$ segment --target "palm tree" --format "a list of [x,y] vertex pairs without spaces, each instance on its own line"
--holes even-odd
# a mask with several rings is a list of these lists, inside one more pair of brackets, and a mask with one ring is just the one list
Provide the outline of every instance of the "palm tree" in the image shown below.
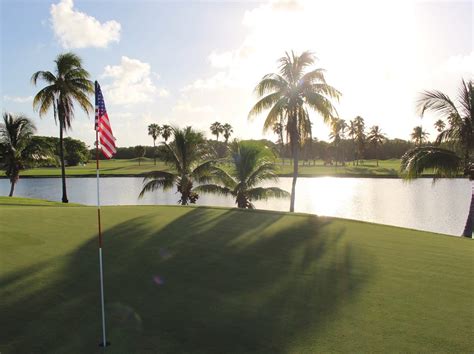
[[213,180],[219,184],[205,184],[195,187],[194,191],[198,192],[225,195],[230,195],[234,197],[238,208],[254,209],[255,207],[252,201],[261,200],[266,200],[269,198],[278,198],[289,197],[289,193],[277,187],[257,187],[260,183],[268,180],[277,181],[278,177],[276,173],[277,168],[274,162],[274,156],[262,145],[246,142],[234,142],[230,150],[232,166],[230,171],[214,165],[212,170]]
[[171,135],[172,135],[173,129],[171,126],[167,125],[163,125],[161,128],[161,134],[166,144]]
[[448,120],[449,126],[438,135],[436,142],[439,143],[444,141],[453,145],[459,152],[441,148],[437,146],[431,146],[417,147],[409,151],[402,157],[401,170],[405,177],[409,179],[418,177],[424,170],[433,169],[436,177],[456,177],[463,171],[465,176],[469,177],[473,185],[471,189],[471,201],[466,223],[462,235],[472,238],[474,213],[474,165],[472,158],[474,147],[473,126],[472,122],[474,94],[472,81],[466,82],[463,79],[460,91],[458,106],[446,95],[439,91],[425,91],[420,97],[418,104],[419,111],[422,115],[427,111],[438,113]]
[[19,179],[20,171],[33,164],[36,160],[43,159],[51,159],[52,153],[47,145],[43,143],[38,143],[32,144],[32,138],[36,128],[29,118],[22,115],[15,115],[8,113],[3,113],[3,122],[0,126],[0,160],[4,162],[2,167],[5,171],[6,176],[9,178],[11,185],[9,197],[13,196],[15,185]]
[[158,124],[153,123],[148,126],[148,135],[152,136],[153,141],[154,161],[154,165],[156,165],[156,139],[160,136],[161,132],[161,128],[162,129]]
[[222,124],[218,122],[214,122],[210,127],[211,133],[214,135],[216,135],[216,141],[218,141],[219,135],[220,134],[223,132],[223,128]]
[[434,126],[439,133],[440,133],[445,129],[446,125],[444,121],[440,119],[438,120],[434,123]]
[[353,156],[354,158],[352,162],[353,166],[355,165],[356,155],[356,149],[355,138],[357,134],[357,126],[355,120],[350,120],[349,123],[348,127],[347,125],[348,133],[348,134],[352,141],[353,150],[354,152]]
[[374,146],[375,151],[376,163],[377,167],[379,166],[378,155],[378,147],[382,145],[385,142],[386,138],[385,133],[384,135],[379,127],[379,126],[376,125],[372,127],[371,128],[367,137],[368,142]]
[[232,126],[229,123],[225,123],[222,127],[223,135],[225,139],[225,143],[228,144],[228,141],[230,137],[233,132]]
[[354,120],[355,131],[356,163],[357,167],[359,164],[359,160],[362,159],[364,153],[366,140],[365,129],[365,122],[363,118],[359,116],[357,116]]
[[423,116],[426,111],[431,111],[440,115],[449,122],[447,128],[440,132],[436,140],[438,143],[445,142],[450,143],[454,148],[459,150],[463,160],[465,170],[469,169],[470,160],[470,156],[474,150],[474,138],[473,109],[472,101],[474,101],[473,80],[466,82],[462,80],[458,96],[458,102],[457,106],[450,97],[439,91],[425,91],[418,101],[418,105],[419,113]]
[[414,141],[415,145],[420,146],[427,141],[427,136],[428,138],[429,133],[423,131],[422,126],[417,126],[413,128],[413,132],[411,134],[411,139]]
[[326,83],[323,69],[316,69],[305,72],[315,61],[314,55],[309,52],[303,52],[299,57],[292,52],[290,56],[289,52],[279,60],[280,66],[280,72],[265,75],[257,85],[254,92],[258,95],[259,100],[252,108],[249,113],[249,118],[269,109],[264,125],[264,131],[271,129],[275,123],[280,122],[283,115],[286,124],[285,129],[289,138],[293,159],[293,178],[290,205],[290,211],[294,212],[295,198],[295,190],[298,173],[298,154],[302,144],[311,133],[311,127],[308,109],[309,107],[322,116],[323,120],[327,123],[336,116],[336,111],[329,98],[339,98],[340,94],[336,89]]
[[146,151],[146,147],[144,146],[139,145],[135,147],[135,151],[136,155],[138,158],[139,165],[140,167],[141,158],[145,156]]
[[32,83],[36,85],[39,79],[45,81],[48,85],[39,91],[34,98],[33,103],[33,108],[39,112],[41,118],[52,108],[53,108],[55,122],[59,121],[59,147],[62,177],[62,203],[68,203],[66,188],[64,153],[63,133],[72,128],[72,121],[74,117],[74,101],[78,103],[82,110],[88,114],[93,111],[93,107],[89,100],[88,95],[93,93],[94,85],[89,79],[90,75],[82,66],[82,62],[81,58],[72,53],[59,54],[55,61],[56,65],[55,74],[49,71],[39,71],[33,74],[31,79]]
[[193,189],[194,182],[201,183],[205,183],[209,181],[211,168],[215,162],[208,153],[203,134],[195,131],[190,126],[183,129],[172,128],[172,133],[174,137],[174,141],[169,144],[165,144],[163,156],[164,161],[177,172],[154,171],[147,173],[144,179],[144,185],[139,197],[142,198],[146,192],[154,191],[159,189],[170,190],[175,184],[178,192],[182,195],[178,202],[180,205],[195,204],[199,196]]
[[339,156],[339,148],[341,140],[343,139],[345,134],[345,130],[347,126],[344,120],[339,118],[334,118],[331,122],[331,130],[329,136],[331,140],[332,138],[336,151],[336,168]]

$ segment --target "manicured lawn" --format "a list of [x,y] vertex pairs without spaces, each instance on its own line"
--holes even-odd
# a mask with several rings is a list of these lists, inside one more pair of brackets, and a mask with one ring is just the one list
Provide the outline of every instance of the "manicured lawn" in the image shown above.
[[[394,159],[392,160],[379,161],[379,167],[376,167],[376,160],[366,160],[358,166],[353,166],[352,163],[347,163],[345,167],[337,166],[325,166],[321,160],[316,161],[316,165],[311,161],[311,166],[305,165],[300,161],[299,176],[338,176],[371,177],[386,176],[397,177],[400,165],[400,160]],[[152,159],[143,158],[139,167],[137,159],[123,160],[106,160],[100,161],[100,175],[107,176],[140,175],[147,172],[155,170],[169,170],[169,167],[159,160],[155,166]],[[66,167],[66,174],[70,176],[95,176],[96,170],[95,161],[91,161],[84,166]],[[39,177],[56,176],[61,176],[60,168],[36,168],[20,172],[22,176],[35,176]],[[289,159],[285,159],[283,165],[280,159],[278,159],[281,175],[292,175],[293,168]],[[4,176],[4,172],[0,170],[0,176]]]
[[[105,237],[105,283],[109,340],[113,343],[105,352],[112,353],[316,353],[340,352],[355,353],[380,352],[473,352],[474,309],[472,298],[474,291],[474,243],[470,240],[380,225],[300,214],[199,207],[147,206],[122,206],[102,208]],[[99,291],[95,207],[34,206],[34,202],[15,198],[15,205],[6,205],[5,198],[0,198],[0,353],[99,353],[100,323]]]

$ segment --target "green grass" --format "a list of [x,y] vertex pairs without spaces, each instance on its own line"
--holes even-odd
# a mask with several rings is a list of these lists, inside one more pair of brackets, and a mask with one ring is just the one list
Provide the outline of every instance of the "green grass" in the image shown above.
[[[352,163],[347,163],[345,167],[324,166],[323,161],[317,160],[315,167],[312,160],[310,166],[303,166],[303,162],[300,162],[299,173],[300,176],[341,176],[364,177],[397,177],[400,165],[400,160],[396,159],[380,161],[377,168],[375,160],[366,160],[359,166],[352,166]],[[102,176],[139,176],[147,172],[155,170],[171,170],[163,162],[157,161],[156,167],[151,159],[144,158],[138,166],[138,159],[122,160],[106,160],[100,161],[100,172]],[[95,176],[96,172],[96,166],[95,161],[91,161],[84,166],[66,167],[66,174],[69,176]],[[60,168],[35,168],[27,170],[21,172],[21,176],[38,177],[58,177],[62,174]],[[285,159],[283,165],[279,159],[280,170],[279,173],[282,176],[292,175],[293,168],[289,159]],[[4,176],[4,172],[0,170],[0,176]]]
[[[143,206],[122,206],[102,208],[104,234],[105,280],[109,338],[112,343],[106,353],[316,353],[342,352],[355,353],[380,352],[473,352],[474,307],[471,302],[474,291],[473,257],[474,243],[470,240],[380,225],[300,214],[199,207]],[[14,198],[21,207],[6,205],[3,197],[0,209],[0,314],[0,353],[99,353],[100,321],[98,266],[95,207],[48,206],[42,201],[36,207],[32,202]],[[153,282],[156,276],[161,276],[162,285]]]

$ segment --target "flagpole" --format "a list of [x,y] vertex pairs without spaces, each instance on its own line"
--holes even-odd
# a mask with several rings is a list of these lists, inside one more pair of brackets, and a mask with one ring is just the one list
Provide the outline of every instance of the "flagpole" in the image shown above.
[[[97,117],[96,120],[96,168],[97,190],[97,206],[98,228],[99,254],[100,281],[101,303],[102,327],[102,343],[100,343],[100,347],[105,347],[109,344],[106,340],[105,317],[104,295],[103,276],[103,270],[102,247],[102,238],[101,225],[100,202],[99,174],[99,147],[98,126]],[[97,87],[97,81],[96,83],[96,89]]]

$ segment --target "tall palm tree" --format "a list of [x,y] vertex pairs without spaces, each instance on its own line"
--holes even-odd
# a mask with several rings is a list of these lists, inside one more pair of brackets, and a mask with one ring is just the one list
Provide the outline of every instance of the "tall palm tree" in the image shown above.
[[437,120],[434,124],[434,126],[438,132],[439,133],[440,133],[444,130],[446,126],[445,122],[441,119]]
[[423,115],[427,110],[439,114],[448,121],[449,126],[438,135],[436,142],[439,143],[444,141],[453,145],[458,152],[434,146],[417,147],[409,151],[402,157],[401,170],[406,178],[417,178],[424,170],[433,169],[436,177],[456,177],[463,171],[465,176],[469,177],[472,185],[471,192],[471,201],[466,223],[462,235],[466,237],[472,237],[474,216],[474,171],[473,154],[474,150],[473,115],[474,110],[473,106],[474,94],[472,81],[463,81],[460,89],[458,106],[446,95],[439,91],[424,91],[418,101],[419,112]]
[[233,128],[232,127],[229,123],[225,123],[222,127],[223,134],[225,141],[226,144],[228,144],[228,141],[230,137],[233,132]]
[[219,122],[215,122],[211,124],[210,129],[212,134],[216,136],[216,141],[218,141],[219,136],[223,131],[223,127],[221,123]]
[[377,167],[379,166],[378,155],[378,149],[386,140],[386,136],[382,132],[378,125],[374,125],[376,126],[371,127],[369,133],[367,137],[368,142],[374,146],[375,151],[376,163]]
[[55,61],[56,64],[55,73],[48,71],[39,71],[33,74],[31,79],[32,83],[36,85],[39,79],[46,82],[47,86],[40,90],[33,99],[33,108],[39,112],[40,117],[44,116],[52,107],[55,121],[59,121],[59,138],[60,142],[59,147],[62,177],[62,203],[68,203],[66,186],[63,133],[72,128],[72,121],[74,117],[74,102],[77,102],[84,112],[88,114],[93,112],[93,107],[87,95],[93,93],[94,87],[93,83],[89,79],[90,75],[82,66],[82,62],[81,58],[72,53],[59,54]]
[[311,125],[308,108],[313,110],[322,116],[323,120],[328,124],[337,114],[330,98],[339,98],[340,94],[336,89],[326,83],[323,69],[306,70],[315,62],[315,56],[309,52],[304,52],[299,56],[292,53],[287,53],[279,60],[280,68],[279,73],[272,73],[265,75],[257,85],[255,91],[259,98],[248,114],[250,118],[269,109],[264,125],[264,131],[271,129],[275,123],[280,122],[283,115],[286,123],[285,129],[289,138],[293,159],[293,176],[290,206],[290,211],[294,212],[296,183],[298,175],[298,156],[301,145],[311,133]]
[[156,165],[156,139],[160,136],[161,132],[161,127],[157,124],[153,123],[148,126],[148,135],[152,136],[153,141],[154,161],[154,165]]
[[363,118],[359,116],[358,116],[354,119],[355,132],[355,136],[356,158],[356,163],[357,167],[359,164],[359,160],[362,159],[364,153],[366,141],[365,128],[365,122]]
[[420,146],[424,143],[427,142],[427,138],[429,134],[423,130],[422,126],[417,126],[413,128],[413,132],[411,134],[411,139],[414,141],[415,145]]
[[269,198],[278,198],[289,197],[289,193],[277,187],[258,187],[260,183],[268,180],[277,181],[278,177],[276,173],[277,168],[274,162],[274,158],[265,147],[254,143],[234,142],[231,147],[230,151],[232,166],[231,171],[214,165],[212,172],[213,180],[219,184],[205,184],[195,187],[193,191],[205,193],[210,193],[222,195],[230,195],[234,197],[238,208],[254,209],[255,207],[252,201],[261,200],[266,200]]
[[194,182],[204,183],[209,181],[211,168],[215,162],[208,153],[203,134],[195,131],[190,126],[183,129],[172,128],[172,133],[175,139],[169,144],[165,143],[163,158],[165,162],[177,172],[154,171],[147,174],[144,178],[144,185],[139,197],[143,197],[146,192],[154,191],[159,189],[170,190],[175,184],[181,196],[178,202],[180,205],[195,204],[199,196],[193,189]]
[[166,144],[168,140],[171,136],[173,132],[173,128],[171,126],[167,125],[163,125],[161,128],[161,134]]

